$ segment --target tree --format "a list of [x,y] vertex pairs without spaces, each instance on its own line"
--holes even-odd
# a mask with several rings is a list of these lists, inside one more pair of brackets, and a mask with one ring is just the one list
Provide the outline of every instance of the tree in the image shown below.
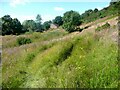
[[12,19],[10,16],[11,15],[6,15],[1,18],[2,22],[2,35],[8,35],[13,34],[14,35],[18,34],[23,33],[22,28],[22,26],[20,22],[17,18]]
[[120,9],[119,11],[120,7],[120,0],[115,0],[117,1],[114,0],[114,2],[112,2],[114,6],[114,8],[118,10],[118,13],[120,13]]
[[88,16],[92,13],[94,12],[92,11],[94,10],[90,9],[86,11],[85,10],[85,15]]
[[95,13],[99,11],[96,7],[94,10]]
[[45,31],[49,29],[50,27],[51,21],[47,21],[43,23],[43,28]]
[[36,17],[36,21],[37,23],[41,23],[41,19],[42,20],[40,15],[38,14]]
[[22,24],[24,29],[27,31],[32,32],[36,30],[36,22],[33,20],[25,20]]
[[111,0],[110,5],[113,5],[117,3],[117,0]]
[[53,20],[53,24],[57,24],[59,26],[63,24],[63,21],[61,16],[59,16],[55,17],[55,19]]
[[10,35],[12,32],[12,27],[11,29],[12,25],[12,17],[11,19],[10,15],[6,15],[2,17],[2,35]]
[[80,18],[81,20],[80,14],[78,12],[74,11],[70,10],[72,11],[69,11],[65,13],[64,12],[63,21],[63,27],[66,31],[71,32],[75,31],[76,26],[80,25],[81,23]]
[[12,34],[16,35],[17,34],[23,33],[22,28],[22,26],[20,22],[17,18],[14,18],[12,21]]
[[0,35],[2,35],[2,19],[0,17]]
[[42,28],[41,21],[42,19],[40,15],[38,14],[36,18],[36,29],[37,27],[36,31],[41,32],[42,32]]

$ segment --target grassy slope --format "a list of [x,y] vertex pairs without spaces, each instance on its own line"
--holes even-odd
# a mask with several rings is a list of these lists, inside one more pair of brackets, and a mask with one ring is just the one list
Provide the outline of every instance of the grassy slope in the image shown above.
[[[31,63],[30,67],[30,71],[27,71],[31,73],[30,76],[24,84],[23,86],[26,87],[34,87],[32,88],[39,87],[50,87],[48,88],[55,87],[60,87],[64,88],[69,87],[67,88],[76,87],[82,87],[80,88],[87,87],[117,87],[118,79],[118,72],[117,67],[118,69],[117,62],[117,47],[115,44],[111,43],[109,43],[109,45],[104,44],[104,41],[98,41],[92,36],[85,36],[88,38],[82,37],[83,38],[78,37],[78,38],[72,41],[63,42],[60,44],[55,46],[43,53],[37,55],[33,63]],[[67,54],[68,51],[71,54]],[[66,58],[64,57],[67,56]]]
[[[64,87],[62,88],[71,87],[102,87],[108,87],[110,88],[117,87],[118,81],[117,50],[117,43],[112,40],[111,38],[111,34],[115,31],[117,31],[116,27],[115,29],[111,28],[111,30],[106,30],[94,33],[88,33],[86,32],[81,35],[81,33],[77,35],[75,34],[73,38],[71,39],[72,34],[70,34],[68,38],[59,39],[59,43],[57,39],[55,42],[51,42],[51,38],[52,39],[58,36],[55,34],[49,34],[49,36],[42,40],[41,39],[37,39],[37,43],[33,43],[28,45],[23,45],[19,47],[5,49],[3,52],[3,87],[50,87]],[[45,44],[41,42],[45,40],[50,40],[50,42]],[[44,36],[47,33],[43,33]],[[62,36],[62,33],[59,35]],[[32,34],[31,37],[33,36]]]
[[26,37],[31,39],[33,43],[34,42],[38,42],[47,41],[55,38],[59,38],[62,37],[68,33],[62,30],[56,29],[58,30],[50,30],[46,32],[42,33],[36,32],[28,34],[30,33],[26,33],[25,35],[14,36],[16,35],[10,35],[4,36],[3,40],[2,38],[3,44],[2,42],[3,48],[9,48],[18,46],[16,42],[16,39],[19,37]]

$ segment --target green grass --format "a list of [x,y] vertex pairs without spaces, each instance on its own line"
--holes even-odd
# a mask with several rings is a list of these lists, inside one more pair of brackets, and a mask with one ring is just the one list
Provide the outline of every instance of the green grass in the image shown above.
[[[63,31],[57,30],[53,30],[48,32],[42,33],[36,33],[28,34],[28,36],[26,35],[22,35],[18,37],[17,38],[26,37],[24,38],[28,37],[26,38],[31,38],[33,42],[30,44],[23,45],[18,47],[11,46],[12,44],[8,42],[8,47],[3,49],[3,55],[2,53],[3,62],[3,66],[2,71],[3,69],[2,77],[3,75],[2,84],[3,82],[3,87],[7,87],[11,88],[14,87],[18,87],[25,82],[25,79],[28,75],[29,74],[25,71],[27,70],[29,65],[33,60],[36,56],[37,54],[43,52],[54,45],[57,41],[50,42],[49,40],[53,39],[58,38],[67,34],[68,33]],[[15,36],[9,36],[4,38],[8,41],[12,39],[14,37],[17,37]],[[48,40],[48,43],[45,43],[41,41],[46,41],[44,40]],[[16,42],[16,38],[15,39],[12,43]],[[35,38],[38,37],[37,39]],[[10,46],[12,47],[9,47]],[[7,74],[8,73],[10,74]]]
[[116,14],[114,15],[110,15],[112,16],[104,17],[106,18],[101,20],[97,23],[101,23],[114,18],[119,16]]
[[[112,42],[109,42],[109,44],[107,46],[104,41],[99,41],[99,39],[94,38],[94,36],[90,34],[89,35],[82,37],[77,37],[72,40],[68,40],[60,42],[56,44],[52,47],[41,53],[37,54],[35,58],[32,58],[32,62],[28,65],[28,69],[26,69],[27,76],[26,77],[25,82],[20,84],[20,87],[29,87],[36,88],[40,87],[45,88],[45,87],[49,88],[53,88],[57,87],[62,88],[71,88],[75,87],[82,88],[89,88],[87,87],[94,88],[116,88],[118,83],[118,75],[117,56],[117,45]],[[24,71],[23,74],[25,73]]]
[[[2,54],[3,59],[3,63],[2,74],[3,75],[2,80],[3,87],[7,87],[11,88],[15,87],[28,88],[117,88],[118,82],[118,63],[117,59],[118,55],[117,56],[118,47],[116,43],[110,39],[106,38],[106,39],[102,37],[107,37],[107,34],[101,36],[96,31],[96,35],[88,33],[84,35],[75,36],[75,37],[71,39],[71,38],[64,39],[58,42],[50,42],[46,44],[38,43],[27,44],[19,47],[17,47],[14,49],[5,49],[3,55]],[[37,42],[37,40],[42,41],[51,39],[55,37],[57,37],[57,32],[52,31],[52,32],[47,33],[43,33],[43,39],[39,38],[34,42]],[[36,37],[38,33],[32,33],[36,35],[29,36],[34,40]],[[13,52],[10,51],[13,50]],[[56,36],[53,35],[55,34]]]
[[66,35],[68,33],[66,32],[65,31],[60,29],[61,30],[55,29],[57,30],[50,30],[46,32],[42,33],[38,32],[28,33],[23,35],[15,36],[7,35],[9,36],[3,36],[2,39],[3,44],[2,42],[3,48],[9,48],[19,46],[17,42],[17,39],[22,38],[27,38],[31,39],[32,42],[37,42],[48,41],[53,39],[62,37]]
[[[46,45],[42,44],[37,44],[41,46],[40,47],[36,46],[38,47],[34,46],[36,45],[30,46],[27,45],[27,47],[16,48],[17,51],[15,52],[18,54],[13,54],[9,52],[11,50],[6,50],[2,52],[4,52],[2,57],[3,59],[2,77],[2,86],[5,87],[9,88],[18,87],[24,82],[25,82],[25,80],[28,75],[26,71],[27,70],[29,65],[37,54],[40,53],[44,52],[47,49],[51,47],[56,43],[55,42],[47,44]],[[6,59],[6,57],[5,57],[4,56],[10,57]]]

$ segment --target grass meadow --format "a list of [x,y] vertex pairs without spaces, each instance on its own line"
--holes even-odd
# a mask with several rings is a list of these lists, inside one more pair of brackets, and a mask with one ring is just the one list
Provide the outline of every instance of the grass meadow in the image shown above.
[[[8,43],[3,42],[3,46],[2,63],[3,64],[2,69],[2,83],[4,88],[13,88],[17,87],[22,88],[117,88],[118,84],[118,63],[117,59],[118,55],[118,49],[117,42],[116,42],[110,38],[113,36],[109,36],[116,30],[114,26],[114,31],[112,27],[113,32],[110,32],[105,30],[93,33],[88,33],[84,35],[75,35],[71,39],[71,37],[63,39],[57,40],[57,38],[66,37],[68,34],[64,31],[57,30],[53,30],[49,32],[42,33],[35,33],[23,35],[24,37],[28,37],[33,41],[32,43],[19,46],[16,45],[16,40],[17,36],[6,36],[2,39]],[[56,38],[56,40],[52,39]]]

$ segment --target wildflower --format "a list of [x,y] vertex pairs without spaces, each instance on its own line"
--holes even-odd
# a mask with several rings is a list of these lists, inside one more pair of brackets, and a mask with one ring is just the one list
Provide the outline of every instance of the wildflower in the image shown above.
[[80,60],[82,58],[81,54],[80,56]]

